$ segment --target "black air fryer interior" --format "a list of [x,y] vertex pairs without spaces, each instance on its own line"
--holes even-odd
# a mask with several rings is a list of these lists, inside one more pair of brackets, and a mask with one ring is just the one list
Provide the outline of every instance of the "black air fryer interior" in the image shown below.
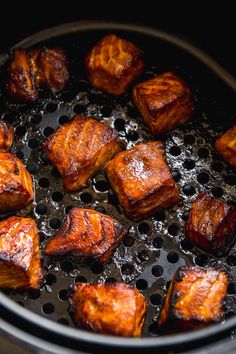
[[[66,326],[74,326],[69,313],[68,289],[74,281],[101,282],[124,281],[135,285],[148,300],[148,312],[143,336],[158,336],[155,321],[174,273],[181,265],[216,266],[227,269],[231,275],[226,304],[226,318],[236,314],[235,282],[236,272],[236,247],[234,246],[226,256],[215,258],[193,247],[184,237],[184,226],[192,202],[200,192],[206,192],[229,203],[236,204],[236,173],[219,157],[214,148],[214,142],[217,137],[235,123],[234,99],[234,92],[208,68],[186,51],[161,39],[132,31],[112,30],[94,30],[58,36],[50,40],[44,40],[36,46],[62,47],[70,59],[70,78],[68,86],[62,93],[55,95],[46,90],[41,90],[39,100],[32,104],[20,104],[9,100],[2,85],[0,100],[1,114],[6,121],[13,123],[15,130],[15,139],[12,151],[21,159],[34,178],[36,194],[35,202],[31,209],[21,211],[17,214],[31,216],[36,220],[40,233],[41,247],[45,278],[39,291],[25,292],[6,291],[7,295],[22,306],[46,318]],[[145,141],[154,140],[132,102],[130,91],[117,99],[89,86],[83,64],[84,54],[104,35],[112,31],[136,43],[144,52],[145,67],[138,81],[142,81],[168,70],[174,71],[185,79],[192,89],[197,101],[197,109],[191,121],[161,137],[165,143],[166,155],[175,180],[179,187],[182,200],[179,204],[168,210],[162,211],[151,218],[136,223],[126,219],[103,171],[97,174],[81,192],[70,194],[63,190],[62,180],[56,170],[47,159],[40,146],[41,142],[57,128],[77,114],[92,116],[116,129],[128,148]],[[53,235],[72,206],[91,208],[107,214],[121,221],[130,228],[129,234],[116,251],[110,263],[103,266],[94,264],[86,266],[69,257],[54,261],[43,255],[44,244]],[[8,62],[1,69],[1,82],[4,82],[5,73]]]

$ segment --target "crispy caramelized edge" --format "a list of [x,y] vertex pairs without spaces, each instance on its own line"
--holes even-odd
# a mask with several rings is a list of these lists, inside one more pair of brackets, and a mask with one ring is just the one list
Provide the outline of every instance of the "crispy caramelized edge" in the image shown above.
[[[118,139],[118,135],[115,129],[111,128],[104,123],[98,121],[94,118],[90,116],[76,115],[75,117],[61,127],[57,128],[57,130],[42,142],[42,147],[44,151],[48,158],[51,162],[58,170],[63,179],[65,189],[69,192],[73,192],[78,191],[84,187],[90,178],[106,165],[112,158],[116,154],[124,149],[124,144]],[[60,173],[62,172],[60,168],[57,163],[54,163],[54,153],[52,147],[54,143],[57,138],[57,134],[61,129],[61,131],[65,130],[66,135],[66,129],[70,127],[72,124],[76,124],[76,120],[80,120],[81,127],[81,131],[83,131],[83,127],[85,123],[91,121],[96,124],[103,125],[104,129],[108,129],[111,134],[110,139],[92,155],[90,160],[85,163],[76,172]],[[88,172],[85,178],[86,182],[78,184],[78,180],[82,170],[86,169]],[[99,163],[98,162],[103,154],[105,154],[107,158],[103,164]],[[110,151],[108,155],[106,152],[107,148]]]
[[[136,46],[131,42],[118,36],[114,34],[110,34],[101,38],[88,53],[85,58],[85,66],[87,70],[89,80],[93,86],[115,96],[118,96],[123,94],[142,71],[144,64],[142,57],[142,51]],[[101,64],[96,68],[93,59],[93,65],[91,64],[91,60],[94,51],[97,46],[102,47],[105,41],[110,37],[114,37],[118,40],[125,42],[127,45],[131,46],[133,51],[138,55],[133,57],[133,63],[128,63],[122,68],[122,72],[118,74],[114,74],[109,71],[105,70]],[[109,78],[109,81],[104,81],[104,72],[105,76]],[[120,82],[124,76],[127,81]],[[102,84],[99,83],[102,82]]]
[[12,60],[9,67],[8,72],[7,88],[9,95],[17,99],[32,102],[36,100],[38,96],[37,87],[36,89],[34,78],[34,74],[31,69],[31,63],[29,59],[28,55],[25,49],[21,48],[17,48],[13,50]]
[[[11,259],[7,261],[0,251],[0,267],[1,273],[4,268],[7,270],[11,269],[10,272],[14,273],[16,282],[19,278],[17,277],[21,277],[21,283],[17,285],[13,286],[7,286],[1,285],[0,288],[5,289],[24,289],[33,290],[39,288],[43,277],[43,270],[40,256],[39,237],[38,230],[34,219],[15,216],[8,218],[10,219],[26,221],[32,223],[31,228],[33,228],[33,250],[29,267],[26,269],[23,267],[21,267],[17,264],[12,263]],[[0,229],[1,227],[1,221],[0,223]]]
[[[6,152],[0,151],[0,157],[2,153],[9,158],[8,159],[13,161],[16,166],[17,173],[19,176],[19,181],[17,184],[17,190],[15,184],[13,188],[10,184],[7,188],[0,190],[0,214],[6,213],[10,211],[16,211],[29,205],[34,199],[33,180],[31,174],[27,170],[21,161],[16,155]],[[5,203],[3,207],[1,205],[1,195],[4,195],[5,199],[8,194],[9,200],[14,193],[18,196],[19,195],[23,195],[24,203],[20,202],[20,198],[18,201],[18,206],[11,205],[9,204],[7,208]],[[15,174],[15,170],[13,173]],[[9,172],[12,173],[12,171]]]
[[[236,168],[236,153],[234,156],[234,153],[230,151],[228,150],[230,150],[228,146],[230,142],[228,140],[228,135],[231,134],[231,131],[236,133],[236,125],[234,125],[220,136],[216,141],[215,144],[215,148],[225,161],[235,168]],[[236,142],[236,137],[235,140]],[[227,140],[227,144],[226,142]]]
[[[76,257],[80,258],[81,262],[88,260],[89,261],[95,261],[102,264],[108,261],[116,248],[124,238],[127,234],[128,230],[125,225],[124,225],[119,221],[113,218],[108,215],[104,214],[92,209],[74,207],[70,210],[68,214],[64,219],[62,224],[58,231],[55,234],[48,242],[45,248],[44,253],[48,256],[56,257],[61,256],[65,256],[70,253]],[[108,249],[104,253],[100,255],[91,255],[89,256],[85,254],[81,253],[77,253],[76,250],[69,252],[63,252],[55,250],[47,251],[50,245],[52,240],[56,237],[67,237],[67,235],[70,231],[71,225],[71,219],[73,221],[73,213],[77,210],[75,209],[79,209],[85,212],[97,214],[106,219],[112,222],[113,225],[117,234],[114,240],[113,244],[109,245]]]
[[[199,248],[204,250],[209,253],[214,254],[220,251],[227,253],[229,247],[234,241],[236,237],[236,225],[235,226],[235,230],[227,235],[224,235],[224,239],[222,241],[221,232],[224,232],[224,224],[232,223],[232,216],[236,223],[236,209],[235,207],[224,202],[219,199],[211,197],[205,193],[200,193],[192,204],[191,208],[185,227],[185,231],[186,237],[192,241]],[[205,235],[197,230],[196,229],[192,219],[193,210],[197,210],[199,202],[203,201],[203,203],[206,199],[206,203],[213,201],[221,204],[224,210],[223,218],[219,219],[216,231],[214,235]],[[196,242],[196,238],[201,239],[200,242]],[[208,221],[211,222],[211,220]]]
[[[180,77],[176,74],[172,72],[165,72],[155,77],[135,85],[132,92],[132,97],[135,105],[138,109],[143,117],[144,121],[151,131],[154,136],[165,133],[173,129],[177,126],[182,125],[188,121],[191,117],[196,105],[196,101],[189,87],[185,81]],[[160,77],[166,76],[164,75],[171,75],[173,80],[178,82],[182,85],[183,91],[179,96],[173,97],[173,101],[167,102],[158,108],[148,107],[145,102],[143,98],[139,96],[139,90],[151,82],[156,80]],[[189,115],[184,119],[180,121],[176,122],[175,121],[170,124],[168,122],[168,128],[163,128],[158,127],[159,116],[166,112],[167,109],[172,107],[177,104],[179,106],[177,107],[178,111],[181,107],[189,106]]]
[[[225,293],[221,299],[222,310],[220,315],[216,317],[212,318],[210,322],[203,319],[202,321],[194,319],[186,320],[182,319],[176,312],[175,314],[174,308],[176,301],[176,296],[175,287],[177,286],[177,282],[181,282],[184,278],[187,272],[192,271],[198,271],[206,273],[208,271],[217,271],[225,276],[227,283],[229,283],[229,275],[225,270],[211,267],[205,268],[201,268],[194,266],[182,266],[176,271],[169,287],[165,298],[164,303],[160,311],[158,320],[157,321],[157,325],[162,333],[170,333],[179,332],[180,330],[187,331],[191,329],[199,328],[207,326],[209,323],[221,321],[224,317],[223,309],[227,292],[227,286]],[[203,273],[202,278],[204,279]]]
[[[112,188],[115,192],[117,196],[120,203],[124,209],[126,216],[130,219],[137,221],[151,216],[157,212],[163,209],[169,208],[175,204],[179,202],[180,198],[179,191],[177,184],[176,184],[172,175],[171,170],[167,162],[164,149],[164,144],[160,141],[150,141],[146,143],[139,144],[128,150],[122,151],[116,154],[116,156],[107,164],[106,169],[106,173]],[[166,200],[155,208],[154,207],[146,211],[142,210],[146,208],[146,205],[143,206],[143,202],[150,199],[155,201],[161,193],[162,195],[163,185],[157,188],[153,188],[146,192],[142,199],[134,200],[126,197],[124,193],[120,193],[120,189],[117,187],[118,181],[115,174],[113,170],[113,165],[115,165],[117,160],[121,155],[125,155],[127,151],[134,149],[135,151],[139,145],[149,145],[153,144],[160,150],[161,156],[169,172],[169,179],[166,180],[166,183],[170,184],[169,188],[172,187],[172,192],[167,199],[169,200],[168,204],[169,205],[165,206]]]
[[0,135],[2,130],[2,135],[3,139],[2,144],[0,141],[0,151],[5,151],[5,152],[9,151],[12,145],[14,136],[14,129],[12,125],[8,123],[1,119],[0,120]]

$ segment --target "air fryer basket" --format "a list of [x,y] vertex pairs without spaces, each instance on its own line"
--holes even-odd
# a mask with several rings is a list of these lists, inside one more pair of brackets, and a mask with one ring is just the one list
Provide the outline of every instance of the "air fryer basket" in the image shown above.
[[[193,48],[173,37],[157,31],[126,25],[77,23],[63,26],[37,34],[19,44],[26,47],[39,46],[60,47],[64,49],[70,60],[70,78],[69,83],[63,92],[55,95],[45,89],[41,90],[39,100],[32,104],[16,103],[8,98],[3,84],[0,93],[0,112],[4,120],[14,124],[15,130],[15,140],[12,150],[23,162],[34,179],[36,195],[33,206],[22,211],[17,214],[31,216],[35,219],[39,229],[45,278],[40,290],[31,292],[6,291],[5,295],[23,307],[46,319],[53,321],[48,328],[65,337],[70,333],[74,340],[87,340],[109,342],[109,338],[80,331],[75,332],[68,327],[74,327],[69,310],[68,292],[73,281],[102,282],[126,281],[137,287],[148,300],[148,310],[143,337],[155,337],[143,339],[138,343],[134,340],[126,340],[140,346],[149,342],[158,347],[164,339],[168,344],[168,337],[160,337],[155,323],[170,282],[176,270],[182,265],[213,266],[220,267],[228,270],[231,277],[225,308],[227,319],[225,324],[186,334],[185,337],[195,336],[199,332],[203,338],[212,328],[212,333],[225,330],[226,326],[233,328],[236,323],[236,288],[235,284],[236,270],[236,247],[234,246],[226,256],[216,258],[198,250],[185,239],[184,232],[185,223],[192,202],[200,192],[206,192],[229,203],[236,204],[236,173],[219,157],[214,148],[214,140],[235,122],[234,105],[236,83],[213,62]],[[99,172],[82,191],[71,194],[63,190],[62,180],[57,171],[47,159],[41,148],[41,142],[57,128],[77,114],[82,114],[92,116],[116,129],[128,148],[153,138],[132,102],[131,91],[117,98],[105,94],[101,91],[91,87],[87,80],[83,62],[85,54],[103,35],[113,32],[134,42],[144,51],[145,68],[137,81],[142,81],[165,71],[174,71],[186,80],[196,97],[197,109],[191,121],[163,136],[167,159],[180,190],[181,202],[169,210],[161,211],[153,217],[137,223],[131,221],[126,218],[109,184],[104,171]],[[103,266],[95,264],[88,266],[82,265],[70,256],[58,261],[43,256],[43,251],[45,244],[58,228],[72,206],[91,208],[110,215],[119,220],[129,227],[129,234],[116,251],[110,263]],[[18,315],[22,316],[35,324],[37,317],[17,307]],[[1,68],[1,82],[4,82],[8,60],[5,56]],[[170,336],[177,344],[179,336]],[[43,328],[46,322],[37,318]],[[6,296],[2,296],[2,306],[6,301]],[[125,343],[125,339],[119,338],[120,343]],[[57,327],[54,323],[62,324]]]

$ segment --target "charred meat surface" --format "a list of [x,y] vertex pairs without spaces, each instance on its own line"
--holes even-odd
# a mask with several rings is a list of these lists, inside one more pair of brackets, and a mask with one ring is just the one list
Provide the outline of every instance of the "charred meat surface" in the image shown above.
[[220,250],[224,252],[229,244],[230,246],[236,235],[236,208],[221,201],[204,194],[200,194],[192,204],[192,206],[186,225],[186,236],[200,248],[210,253],[213,253]]
[[8,87],[8,91],[11,96],[24,101],[35,101],[38,96],[38,88],[44,86],[45,86],[55,91],[61,91],[67,83],[69,75],[67,65],[67,60],[62,50],[60,49],[50,49],[46,48],[40,49],[35,49],[28,51],[21,49],[15,49],[13,53],[13,58],[9,68],[9,75],[7,87]]
[[76,116],[76,117],[56,130],[56,131],[43,142],[43,148],[48,158],[56,167],[62,176],[63,177],[64,185],[67,191],[76,191],[84,187],[88,180],[92,176],[106,165],[109,160],[118,152],[122,149],[122,145],[117,139],[116,131],[90,117]]
[[40,52],[36,60],[37,64],[36,67],[38,71],[38,75],[40,84],[48,87],[56,91],[62,91],[65,86],[68,80],[69,76],[67,66],[67,60],[62,50],[60,49],[53,49],[43,48]]
[[145,299],[139,291],[124,283],[108,284],[87,284],[77,282],[71,298],[72,302],[75,322],[81,327],[97,333],[128,337],[140,337],[143,329],[147,307],[147,303]]
[[64,222],[58,231],[48,243],[45,250],[45,254],[49,256],[55,256],[73,254],[83,260],[88,259],[97,261],[101,263],[108,261],[111,255],[127,233],[127,231],[125,227],[117,221],[110,217],[94,210],[78,208],[71,209]]
[[152,215],[161,209],[170,207],[179,201],[179,192],[166,161],[164,153],[163,144],[159,141],[154,142],[150,142],[137,145],[129,150],[118,153],[107,166],[107,174],[111,185],[118,197],[120,203],[124,208],[126,216],[131,219],[139,220]]
[[8,153],[0,152],[0,213],[4,214],[10,211],[15,211],[23,208],[33,201],[34,196],[32,178],[31,176],[22,163],[15,155]]
[[175,74],[171,72],[167,72],[162,74],[135,86],[133,90],[133,96],[135,104],[142,115],[145,122],[151,130],[154,136],[168,132],[178,125],[183,124],[189,120],[193,111],[194,104],[192,95],[186,83]]
[[175,274],[167,293],[164,304],[159,315],[158,324],[163,330],[170,331],[182,331],[202,327],[210,323],[222,320],[224,316],[224,301],[227,291],[229,281],[228,276],[225,271],[212,268],[186,267],[181,267]]
[[27,218],[14,216],[12,217],[0,222],[0,288],[9,289],[37,289],[40,285],[42,277],[42,270],[40,258],[39,244],[39,240],[37,228],[35,222],[32,218]]
[[130,42],[115,35],[111,34],[102,38],[88,54],[85,61],[89,79],[93,86],[113,95],[121,95],[126,91],[129,85],[140,73],[143,67],[143,63],[140,50]]
[[217,140],[215,144],[216,149],[221,156],[231,165],[236,168],[236,125],[235,125],[227,131],[219,138]]
[[24,49],[19,48],[13,51],[13,56],[12,61],[9,68],[9,75],[7,85],[8,93],[13,97],[20,100],[27,101],[34,101],[38,98],[38,93],[37,88],[35,84],[34,75],[31,69],[30,59],[27,53]]
[[12,126],[6,122],[0,119],[0,151],[9,151],[10,147],[11,148],[13,141],[14,134],[14,130]]

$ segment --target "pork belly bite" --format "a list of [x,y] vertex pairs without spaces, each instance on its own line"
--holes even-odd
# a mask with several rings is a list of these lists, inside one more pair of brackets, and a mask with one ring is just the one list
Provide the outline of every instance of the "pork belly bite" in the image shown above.
[[76,116],[76,117],[56,130],[56,131],[43,142],[43,148],[50,161],[54,164],[62,176],[65,187],[67,191],[77,191],[84,187],[88,180],[92,176],[106,165],[109,160],[118,152],[122,149],[122,144],[117,139],[116,131],[90,117]]
[[130,42],[115,35],[111,34],[102,38],[88,54],[86,57],[85,63],[88,73],[89,80],[93,86],[113,95],[121,95],[126,91],[129,85],[140,73],[143,67],[143,63],[140,50]]
[[107,262],[114,251],[126,234],[127,232],[126,228],[116,220],[99,212],[90,209],[74,208],[70,210],[70,211],[59,230],[57,232],[48,243],[45,249],[45,254],[49,256],[64,256],[70,254],[72,254],[78,257],[82,260],[94,260],[100,263]]
[[39,87],[45,86],[54,91],[61,91],[67,83],[69,75],[67,65],[67,60],[62,50],[60,49],[50,49],[46,48],[40,49],[35,49],[28,51],[22,48],[18,48],[13,51],[13,57],[9,69],[9,74],[7,86],[10,96],[25,101],[35,101],[38,97],[38,91]]
[[179,192],[166,161],[164,153],[163,144],[159,141],[154,142],[150,142],[138,145],[128,150],[118,153],[107,166],[107,174],[111,185],[118,197],[120,203],[123,207],[127,217],[134,220],[139,220],[152,215],[164,208],[168,208],[179,201]]
[[22,163],[15,155],[8,153],[0,152],[0,213],[4,214],[10,211],[15,211],[23,208],[33,201],[34,196],[32,180],[31,176],[26,169]]
[[182,331],[205,326],[210,323],[222,320],[224,316],[224,299],[226,295],[229,281],[228,276],[225,271],[212,268],[186,267],[181,267],[175,274],[167,293],[164,304],[159,315],[158,324],[164,331]]
[[192,94],[186,83],[175,74],[171,72],[167,72],[134,86],[133,95],[134,102],[142,115],[145,122],[152,132],[154,136],[168,132],[178,125],[183,124],[189,120],[193,111],[194,106]]
[[235,125],[226,132],[219,138],[216,140],[215,147],[219,154],[231,165],[236,168],[236,125]]
[[0,119],[0,151],[7,151],[11,148],[13,140],[14,131],[12,125],[8,124],[8,123]]
[[27,218],[15,216],[0,222],[0,288],[9,289],[11,288],[16,289],[34,289],[39,288],[42,277],[42,271],[39,248],[39,240],[37,228],[35,222],[32,218]]
[[140,337],[143,329],[147,307],[147,303],[144,297],[139,292],[139,291],[124,283],[108,284],[88,284],[76,282],[74,292],[71,297],[73,308],[74,319],[77,325],[81,327],[98,333],[105,334],[128,337]]
[[196,200],[192,203],[192,207],[186,224],[186,236],[200,248],[210,253],[213,253],[217,251],[226,251],[228,246],[232,243],[236,235],[236,208],[221,201],[204,194],[202,194],[197,196]]

